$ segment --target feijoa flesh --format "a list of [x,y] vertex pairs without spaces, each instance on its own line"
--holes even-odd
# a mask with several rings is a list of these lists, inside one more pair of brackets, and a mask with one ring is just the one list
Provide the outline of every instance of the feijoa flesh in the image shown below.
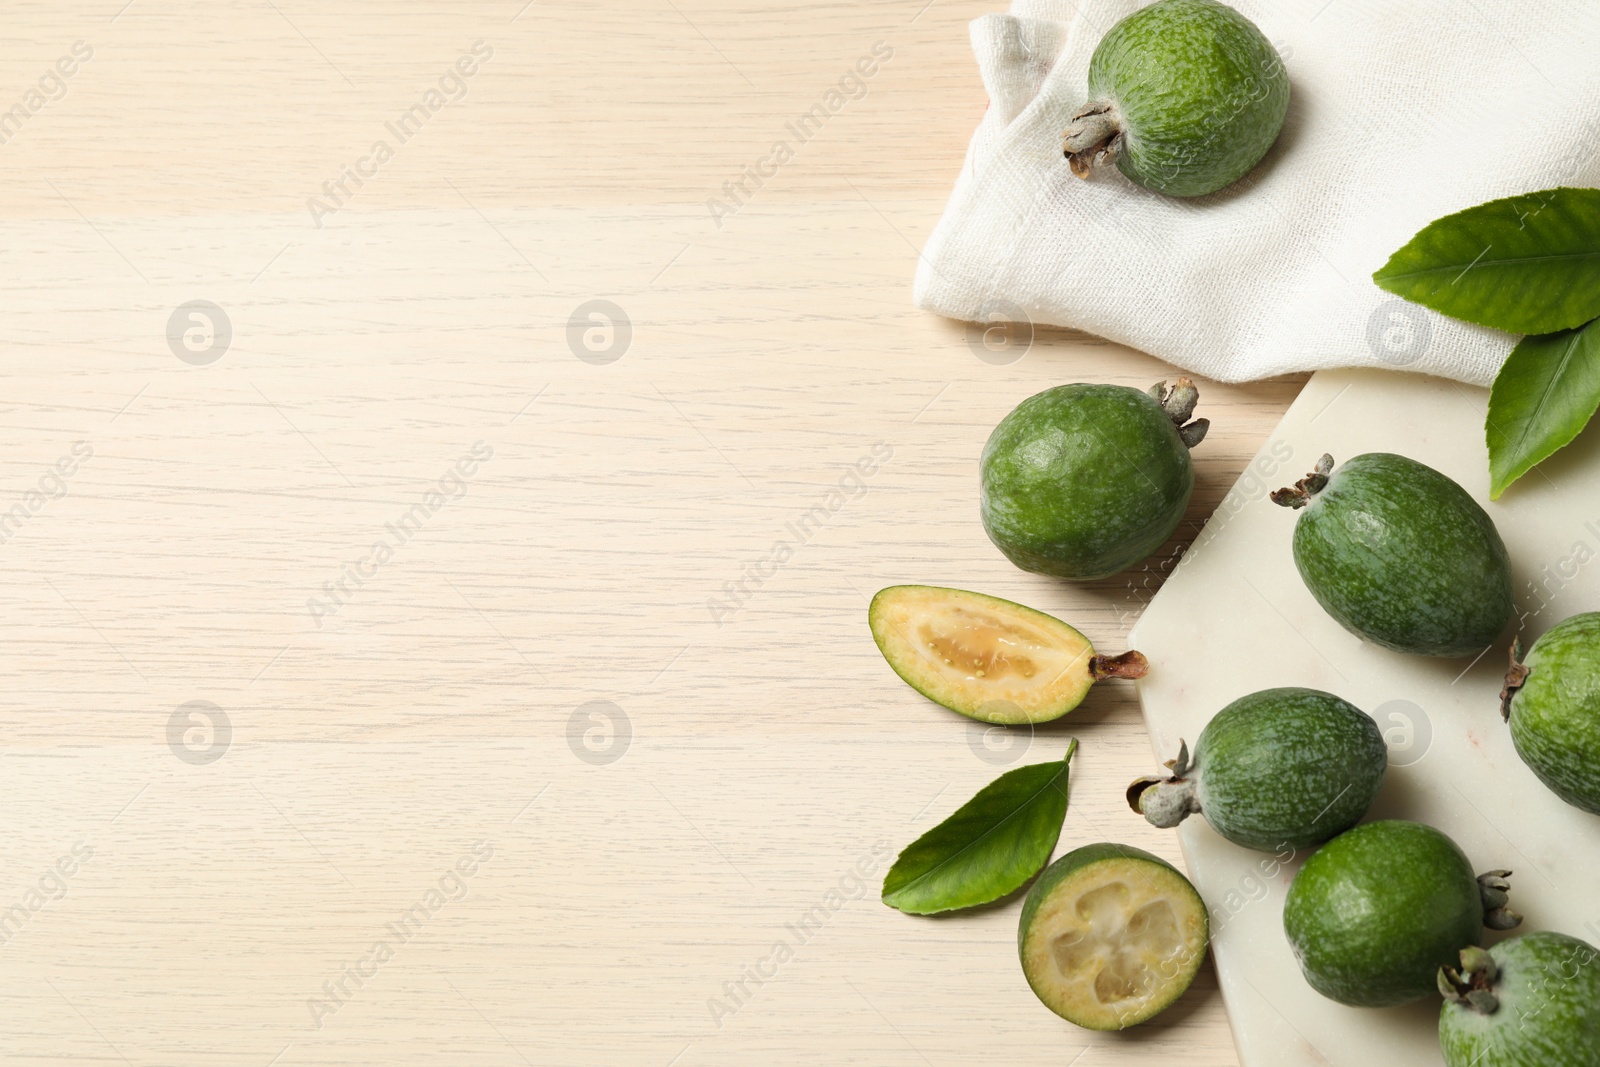
[[1595,948],[1578,939],[1558,933],[1539,931],[1511,938],[1489,949],[1473,948],[1462,951],[1460,968],[1444,967],[1439,974],[1439,987],[1445,998],[1439,1021],[1440,1047],[1448,1067],[1600,1067],[1600,966]]
[[1600,815],[1600,613],[1584,613],[1565,620],[1541,636],[1520,663],[1516,644],[1502,697],[1502,715],[1508,719],[1513,740],[1520,757],[1546,786],[1571,805]]
[[1454,962],[1462,949],[1480,944],[1484,926],[1507,930],[1521,920],[1506,907],[1509,871],[1492,871],[1478,878],[1463,851],[1444,833],[1420,823],[1392,820],[1363,824],[1343,833],[1316,851],[1294,877],[1284,906],[1284,927],[1292,949],[1309,984],[1324,996],[1351,1006],[1392,1006],[1416,1000],[1436,991],[1439,968]]
[[1275,852],[1321,844],[1355,825],[1367,812],[1383,783],[1388,753],[1378,725],[1362,710],[1332,694],[1308,688],[1267,689],[1239,698],[1217,713],[1201,731],[1191,758],[1181,742],[1178,758],[1167,763],[1171,776],[1138,779],[1128,790],[1129,804],[1156,826],[1171,827],[1198,811],[1223,838],[1248,848]]
[[1293,556],[1299,573],[1318,603],[1348,631],[1391,650],[1440,657],[1478,655],[1497,639],[1512,613],[1512,584],[1508,553],[1491,519],[1463,488],[1445,475],[1417,461],[1389,453],[1367,453],[1335,467],[1332,457],[1324,454],[1315,470],[1293,488],[1277,490],[1271,498],[1282,506],[1303,510],[1293,533]]
[[1113,161],[1126,176],[1142,186],[1176,197],[1198,196],[1221,189],[1251,171],[1279,137],[1287,112],[1291,86],[1280,55],[1257,27],[1236,10],[1215,0],[1156,0],[1113,25],[1091,56],[1088,78],[1089,100],[1063,134],[1063,150],[1076,174],[1085,178],[1093,165]]
[[878,591],[869,608],[869,624],[877,645],[892,669],[915,690],[942,706],[981,721],[1003,724],[1034,723],[1056,719],[1076,708],[1096,681],[1111,677],[1136,678],[1144,675],[1149,667],[1143,655],[1130,651],[1114,658],[1097,654],[1086,636],[1057,618],[1010,601],[960,589],[902,584]]
[[1024,401],[995,426],[980,459],[981,514],[985,530],[996,546],[1015,564],[1024,570],[1077,580],[1099,579],[1119,572],[1155,552],[1179,526],[1193,490],[1194,474],[1189,452],[1204,436],[1209,424],[1205,419],[1190,421],[1199,393],[1187,378],[1170,387],[1162,383],[1145,392],[1123,386],[1079,383],[1053,387]]
[[1172,1004],[1192,982],[1205,957],[1209,936],[1208,911],[1191,882],[1164,860],[1131,846],[1106,843],[1083,846],[1059,858],[1038,877],[1026,897],[1019,922],[1018,945],[1022,968],[1032,990],[1047,1007],[1072,1023],[1093,1030],[1119,1030],[1146,1021]]

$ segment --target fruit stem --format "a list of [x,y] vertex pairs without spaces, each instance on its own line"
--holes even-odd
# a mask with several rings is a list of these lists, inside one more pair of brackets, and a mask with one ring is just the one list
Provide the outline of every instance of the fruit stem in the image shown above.
[[1152,776],[1138,779],[1129,786],[1126,795],[1131,808],[1159,828],[1174,828],[1189,815],[1201,811],[1193,782],[1184,777],[1192,769],[1186,742],[1180,739],[1180,752],[1175,759],[1166,761],[1165,765],[1174,773],[1169,777]]
[[1089,102],[1073,116],[1073,120],[1062,134],[1063,151],[1074,174],[1080,178],[1087,178],[1093,166],[1114,160],[1120,149],[1123,129],[1121,117],[1108,99]]
[[1523,919],[1521,915],[1509,909],[1508,904],[1509,878],[1512,872],[1508,870],[1495,870],[1479,875],[1477,879],[1484,910],[1484,924],[1487,928],[1497,930],[1509,930],[1519,925]]
[[1522,648],[1520,638],[1514,638],[1510,651],[1510,666],[1504,678],[1504,683],[1500,695],[1502,720],[1508,722],[1510,717],[1512,701],[1517,691],[1524,685],[1529,674],[1529,670],[1522,662]]
[[1099,681],[1108,678],[1138,679],[1143,677],[1148,673],[1149,667],[1148,661],[1142,653],[1131,650],[1115,657],[1109,657],[1099,654],[1091,656],[1088,669],[1092,680]]
[[1446,965],[1440,968],[1437,977],[1438,990],[1447,1000],[1484,1015],[1492,1014],[1499,1008],[1499,1000],[1492,990],[1498,978],[1498,971],[1490,954],[1480,947],[1470,946],[1461,951],[1461,970]]
[[1303,508],[1309,504],[1314,496],[1325,488],[1334,465],[1332,454],[1324,454],[1316,463],[1314,470],[1292,487],[1282,488],[1271,493],[1270,498],[1276,504],[1293,509]]

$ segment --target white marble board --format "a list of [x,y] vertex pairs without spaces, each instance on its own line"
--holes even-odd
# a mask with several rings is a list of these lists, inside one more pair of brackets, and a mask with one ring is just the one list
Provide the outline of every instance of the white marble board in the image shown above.
[[[1384,789],[1368,818],[1406,818],[1430,823],[1454,837],[1479,869],[1512,868],[1513,907],[1526,915],[1522,930],[1553,929],[1600,944],[1600,818],[1568,806],[1549,793],[1518,758],[1497,708],[1511,634],[1520,625],[1525,644],[1570,614],[1600,608],[1600,434],[1592,431],[1490,503],[1483,429],[1487,391],[1396,371],[1342,371],[1317,373],[1132,630],[1130,645],[1146,653],[1154,668],[1138,689],[1157,758],[1168,759],[1229,701],[1260,688],[1298,684],[1332,691],[1374,714],[1391,747]],[[1296,514],[1270,503],[1268,492],[1302,477],[1324,451],[1339,460],[1370,451],[1394,451],[1433,466],[1461,483],[1493,516],[1513,560],[1518,615],[1501,639],[1477,661],[1447,661],[1397,654],[1358,640],[1322,611],[1296,573],[1290,549]],[[1281,911],[1288,885],[1305,854],[1288,861],[1227,843],[1196,817],[1178,829],[1189,872],[1212,911],[1214,956],[1243,1066],[1421,1067],[1443,1063],[1436,1046],[1437,998],[1401,1009],[1355,1009],[1323,999],[1302,978],[1282,932]]]

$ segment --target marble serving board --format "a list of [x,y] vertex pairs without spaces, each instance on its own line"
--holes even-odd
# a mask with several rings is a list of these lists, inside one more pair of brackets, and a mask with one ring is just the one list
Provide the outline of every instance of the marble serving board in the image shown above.
[[[1375,717],[1391,749],[1384,789],[1368,818],[1407,818],[1432,824],[1452,836],[1479,870],[1513,869],[1513,906],[1525,915],[1522,930],[1552,929],[1600,944],[1600,818],[1563,804],[1520,762],[1497,708],[1512,632],[1519,628],[1525,644],[1573,613],[1600,608],[1600,434],[1592,431],[1490,503],[1483,429],[1487,391],[1396,371],[1319,372],[1311,381],[1134,627],[1129,641],[1154,664],[1138,691],[1154,748],[1152,774],[1228,702],[1255,689],[1291,685],[1317,687],[1347,698]],[[1271,503],[1268,492],[1302,477],[1325,451],[1339,460],[1370,451],[1394,451],[1433,466],[1461,483],[1493,516],[1512,557],[1518,614],[1501,639],[1476,660],[1438,660],[1397,654],[1357,639],[1324,613],[1298,577],[1290,552],[1295,513]],[[1189,872],[1212,912],[1213,953],[1243,1067],[1298,1067],[1317,1064],[1409,1067],[1442,1064],[1436,1041],[1438,999],[1394,1009],[1351,1009],[1323,998],[1305,983],[1282,932],[1282,907],[1291,878],[1306,857],[1252,852],[1221,839],[1201,819],[1191,818],[1178,829]]]

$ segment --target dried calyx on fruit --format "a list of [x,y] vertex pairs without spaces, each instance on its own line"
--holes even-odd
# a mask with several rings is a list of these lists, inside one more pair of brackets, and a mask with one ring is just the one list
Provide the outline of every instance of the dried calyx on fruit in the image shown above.
[[1493,870],[1477,876],[1480,898],[1484,909],[1483,924],[1486,928],[1503,931],[1515,928],[1522,922],[1522,916],[1509,908],[1509,879],[1513,872],[1509,870]]
[[1129,786],[1126,794],[1129,805],[1136,812],[1143,814],[1150,823],[1160,828],[1175,827],[1191,814],[1199,813],[1201,809],[1195,782],[1186,777],[1192,769],[1187,743],[1181,739],[1178,757],[1163,763],[1172,773],[1169,777],[1149,776],[1138,779]]
[[1469,1007],[1482,1014],[1492,1014],[1500,1005],[1492,990],[1499,973],[1490,953],[1481,947],[1469,946],[1461,951],[1461,966],[1459,970],[1448,965],[1441,967],[1438,977],[1439,990],[1446,1000]]
[[1329,480],[1334,464],[1334,460],[1331,454],[1324,453],[1317,461],[1313,471],[1292,486],[1272,491],[1269,495],[1273,503],[1293,509],[1303,508],[1309,504],[1314,496],[1325,488]]
[[1072,124],[1063,132],[1062,141],[1064,153],[1075,176],[1087,179],[1094,167],[1116,162],[1124,140],[1122,121],[1113,104],[1106,100],[1096,100],[1087,104],[1075,113]]
[[1500,708],[1503,722],[1509,722],[1513,700],[1526,681],[1530,672],[1523,660],[1523,649],[1520,636],[1514,638],[1509,652],[1510,663],[1503,681],[1503,685],[1500,695]]
[[1210,426],[1209,419],[1201,418],[1190,421],[1199,399],[1199,392],[1193,381],[1186,377],[1181,377],[1170,387],[1163,381],[1151,387],[1148,392],[1159,404],[1178,429],[1180,438],[1187,447],[1192,449],[1204,440]]

